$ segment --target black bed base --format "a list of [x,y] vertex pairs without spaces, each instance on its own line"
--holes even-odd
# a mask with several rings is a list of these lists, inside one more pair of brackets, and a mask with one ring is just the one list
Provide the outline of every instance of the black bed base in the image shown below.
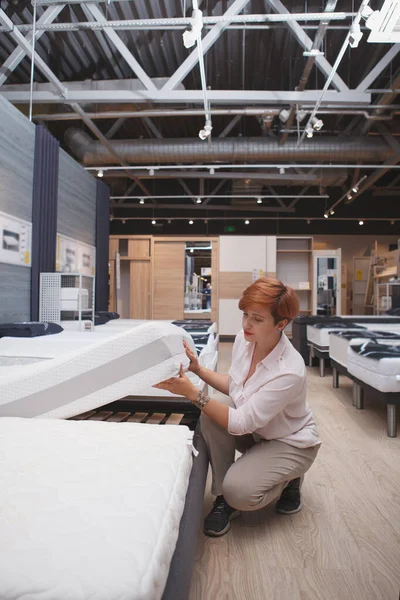
[[329,361],[330,357],[329,356],[329,349],[327,350],[323,349],[312,343],[308,341],[309,353],[309,362],[308,366],[310,367],[314,366],[314,359],[317,358],[319,359],[319,367],[320,377],[324,377],[325,373],[326,361],[330,362]]
[[352,404],[359,410],[364,409],[364,393],[368,393],[372,396],[385,404],[387,408],[387,433],[388,437],[397,437],[397,406],[400,406],[400,393],[382,392],[360,380],[348,372],[347,368],[331,358],[331,365],[333,369],[333,388],[339,388],[339,373],[346,376],[353,381],[353,397]]

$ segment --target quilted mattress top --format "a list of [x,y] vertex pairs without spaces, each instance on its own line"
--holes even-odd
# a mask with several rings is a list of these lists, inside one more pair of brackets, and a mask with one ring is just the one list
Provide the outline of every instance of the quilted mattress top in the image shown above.
[[157,426],[132,423],[120,424],[37,419],[0,418],[0,536],[2,551],[0,555],[0,599],[5,600],[30,599],[41,600],[159,600],[162,595],[176,544],[192,462],[191,433],[186,426]]

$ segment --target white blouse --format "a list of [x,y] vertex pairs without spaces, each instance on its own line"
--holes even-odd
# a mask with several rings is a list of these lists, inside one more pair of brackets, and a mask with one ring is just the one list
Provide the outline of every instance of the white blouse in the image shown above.
[[229,373],[229,394],[236,408],[229,407],[228,430],[232,435],[255,434],[265,439],[282,441],[300,448],[311,447],[321,443],[319,439],[315,421],[306,400],[307,385],[306,380],[306,369],[303,359],[284,334],[273,350],[257,366],[253,375],[244,383],[249,371],[255,346],[255,342],[246,342],[243,331],[236,336],[233,348],[232,363]]

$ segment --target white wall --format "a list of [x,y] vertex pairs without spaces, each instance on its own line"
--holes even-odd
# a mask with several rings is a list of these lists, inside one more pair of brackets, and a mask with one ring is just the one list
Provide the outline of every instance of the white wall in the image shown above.
[[219,267],[220,271],[233,272],[238,272],[253,271],[253,269],[258,269],[266,270],[267,238],[264,236],[221,236],[219,249],[220,263]]
[[[220,236],[219,256],[219,272],[235,272],[240,273],[247,272],[252,273],[254,270],[272,273],[276,271],[276,236]],[[220,335],[236,335],[241,328],[241,322],[242,314],[238,307],[239,297],[234,299],[219,299],[219,331]]]

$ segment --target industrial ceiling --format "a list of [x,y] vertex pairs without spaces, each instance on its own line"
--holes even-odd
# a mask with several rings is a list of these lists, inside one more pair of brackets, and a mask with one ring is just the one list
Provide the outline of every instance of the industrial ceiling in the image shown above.
[[288,1],[274,0],[133,0],[68,0],[0,0],[0,93],[34,121],[48,128],[69,154],[111,187],[111,233],[214,234],[222,233],[279,234],[348,233],[395,234],[400,233],[400,130],[398,93],[400,89],[400,1],[361,0]]

